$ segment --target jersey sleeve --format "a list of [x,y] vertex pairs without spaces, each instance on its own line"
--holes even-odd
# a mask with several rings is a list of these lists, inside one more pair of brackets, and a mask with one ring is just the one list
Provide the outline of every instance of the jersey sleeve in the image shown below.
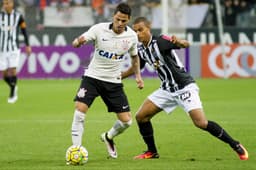
[[134,56],[138,54],[138,50],[137,47],[138,43],[138,39],[136,35],[133,42],[133,43],[130,49],[129,50],[129,54],[132,56]]
[[26,29],[27,26],[26,25],[25,19],[24,19],[23,15],[20,15],[20,17],[18,23],[19,26],[24,37],[24,41],[27,47],[28,45],[29,47],[29,42],[28,35]]
[[18,25],[19,25],[21,29],[25,29],[26,27],[26,23],[24,19],[23,15],[20,15],[19,22],[18,20]]
[[164,51],[169,50],[176,49],[180,49],[180,47],[179,47],[173,43],[171,41],[171,37],[165,35],[161,35],[161,36],[157,38],[157,41],[160,48],[160,50]]
[[94,41],[95,40],[97,36],[96,37],[97,33],[97,32],[99,25],[95,25],[91,27],[90,26],[89,30],[88,30],[81,35],[82,36],[84,37],[87,42],[90,41]]

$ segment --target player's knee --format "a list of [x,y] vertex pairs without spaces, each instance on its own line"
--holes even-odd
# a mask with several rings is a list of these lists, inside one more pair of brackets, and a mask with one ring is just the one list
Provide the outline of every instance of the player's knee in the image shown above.
[[197,128],[204,129],[207,127],[208,121],[207,120],[204,120],[200,121],[194,121],[194,124]]
[[88,109],[88,106],[85,104],[81,102],[76,102],[75,105],[76,110],[80,111],[81,112],[86,113]]
[[127,128],[131,126],[132,124],[132,119],[130,119],[130,120],[126,122],[122,122],[123,126],[123,127]]
[[135,115],[135,118],[137,122],[141,122],[142,118],[138,113]]
[[139,123],[146,122],[150,120],[151,119],[146,116],[142,114],[138,113],[137,113],[135,117],[137,122]]

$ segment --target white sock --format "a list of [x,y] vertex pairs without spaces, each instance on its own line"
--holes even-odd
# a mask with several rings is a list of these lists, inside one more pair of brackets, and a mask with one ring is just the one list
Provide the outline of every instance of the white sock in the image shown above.
[[114,125],[107,133],[107,137],[110,139],[112,139],[116,136],[120,134],[129,127],[132,123],[132,119],[127,122],[123,122],[119,120],[116,121]]
[[75,110],[72,124],[72,141],[73,145],[75,145],[80,146],[82,143],[82,137],[84,129],[84,123],[85,117],[85,113],[81,112],[77,110]]

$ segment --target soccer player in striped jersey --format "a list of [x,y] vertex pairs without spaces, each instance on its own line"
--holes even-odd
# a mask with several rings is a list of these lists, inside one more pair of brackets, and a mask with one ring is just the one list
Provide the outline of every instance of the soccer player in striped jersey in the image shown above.
[[[154,67],[161,81],[161,87],[153,92],[144,102],[136,113],[136,118],[140,133],[148,147],[146,152],[134,157],[136,159],[142,159],[159,158],[153,135],[153,129],[150,119],[163,110],[168,113],[170,113],[179,105],[191,118],[195,126],[208,132],[222,141],[230,145],[230,146],[238,155],[241,160],[247,160],[249,156],[246,150],[239,142],[235,140],[219,125],[213,121],[207,120],[205,115],[203,109],[199,95],[199,88],[192,77],[186,71],[174,50],[175,49],[186,48],[190,46],[188,41],[179,39],[175,36],[170,37],[164,36],[152,36],[151,31],[150,23],[145,17],[140,17],[134,20],[133,29],[138,34],[138,38],[141,43],[138,47],[138,53],[140,57],[140,61],[141,67],[145,67],[145,62]],[[122,73],[122,78],[128,77],[129,75],[133,74],[133,70],[130,68]]]
[[117,119],[112,127],[106,132],[101,135],[101,139],[106,144],[109,157],[113,158],[117,158],[117,153],[113,138],[125,131],[132,123],[132,118],[129,105],[121,80],[121,65],[124,59],[124,55],[128,53],[130,54],[132,62],[132,66],[135,73],[138,88],[143,88],[144,84],[140,74],[139,65],[139,58],[137,54],[137,47],[138,39],[136,33],[127,25],[130,19],[131,13],[131,9],[126,3],[122,3],[117,6],[113,16],[113,22],[100,23],[92,26],[91,28],[81,35],[73,40],[73,47],[79,47],[85,43],[92,41],[94,43],[95,49],[94,54],[87,69],[86,69],[76,96],[75,99],[75,109],[72,127],[72,141],[73,145],[81,145],[84,126],[85,115],[96,97],[100,96],[108,108],[108,112],[115,112]]
[[3,0],[2,3],[3,9],[0,14],[0,72],[2,72],[4,81],[8,84],[10,88],[10,92],[8,100],[8,103],[14,103],[16,102],[18,98],[17,91],[18,90],[17,85],[17,76],[16,69],[19,63],[20,53],[20,51],[18,41],[19,29],[21,29],[21,31],[24,36],[24,38],[26,46],[26,52],[28,56],[30,55],[31,51],[31,47],[30,47],[26,29],[26,24],[24,18],[21,13],[20,13],[14,9],[14,0]]

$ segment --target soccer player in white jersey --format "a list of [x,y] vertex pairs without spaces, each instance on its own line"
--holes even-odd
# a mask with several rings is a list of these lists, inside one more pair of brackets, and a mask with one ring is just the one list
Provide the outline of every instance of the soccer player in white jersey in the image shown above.
[[[247,151],[239,142],[235,140],[219,125],[215,122],[207,119],[204,112],[199,95],[199,87],[197,86],[195,81],[185,69],[174,50],[175,49],[185,48],[189,47],[189,41],[179,39],[175,36],[170,37],[162,35],[160,36],[153,36],[151,33],[151,23],[144,17],[140,17],[135,19],[133,26],[134,31],[137,33],[140,43],[138,47],[138,54],[140,58],[141,67],[144,67],[146,63],[152,66],[158,74],[161,81],[161,87],[148,96],[137,112],[136,115],[136,120],[142,137],[147,146],[147,151],[134,157],[136,159],[143,159],[160,158],[155,144],[153,132],[153,127],[151,123],[151,118],[152,118],[163,110],[168,113],[170,113],[178,106],[182,108],[191,118],[195,126],[210,133],[212,135],[216,137],[220,140],[228,144],[238,155],[241,160],[247,160],[249,156]],[[122,73],[122,78],[127,77],[133,73],[132,67]]]
[[19,12],[14,9],[14,1],[12,0],[3,0],[2,3],[3,7],[3,11],[0,12],[0,72],[4,73],[3,74],[3,77],[6,83],[9,85],[10,89],[10,94],[8,99],[8,103],[14,103],[16,102],[18,98],[17,91],[17,76],[16,69],[19,63],[20,52],[18,42],[18,37],[19,29],[21,29],[22,34],[23,34],[26,46],[26,52],[28,56],[29,56],[31,52],[31,48],[29,44],[28,38],[26,30],[26,24],[23,16]]
[[101,135],[101,139],[106,144],[109,156],[112,158],[117,158],[117,153],[113,138],[123,132],[131,125],[132,121],[129,104],[122,85],[121,78],[121,64],[126,53],[129,53],[131,57],[133,70],[135,72],[136,80],[139,89],[143,88],[144,84],[143,80],[141,78],[139,67],[139,59],[137,55],[137,43],[138,41],[136,33],[129,27],[127,25],[130,19],[131,13],[131,8],[126,3],[122,3],[117,6],[113,16],[113,22],[105,23],[100,23],[93,26],[87,31],[78,37],[74,39],[73,44],[74,47],[79,47],[85,43],[92,41],[95,47],[94,55],[90,62],[88,69],[86,69],[79,88],[75,98],[75,109],[72,126],[72,139],[73,145],[82,145],[82,137],[84,129],[84,122],[86,113],[96,97],[101,96],[108,109],[108,112],[116,112],[117,119],[112,128]]

